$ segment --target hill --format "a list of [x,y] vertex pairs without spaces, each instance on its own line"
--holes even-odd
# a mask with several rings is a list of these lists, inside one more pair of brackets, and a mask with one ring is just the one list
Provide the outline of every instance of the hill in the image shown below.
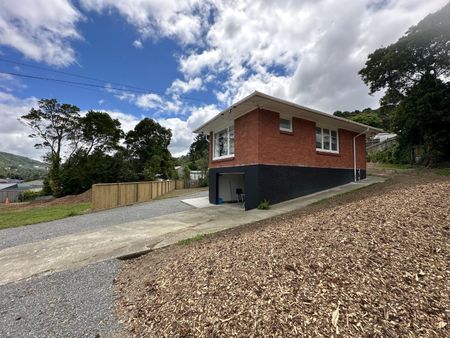
[[18,178],[26,180],[30,180],[42,178],[46,175],[47,171],[47,167],[45,163],[22,156],[4,152],[0,152],[0,177],[6,178]]

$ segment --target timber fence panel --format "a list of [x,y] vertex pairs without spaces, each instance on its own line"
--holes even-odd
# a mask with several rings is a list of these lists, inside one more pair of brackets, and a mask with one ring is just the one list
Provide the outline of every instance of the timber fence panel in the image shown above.
[[182,180],[176,180],[175,183],[176,186],[175,189],[184,189],[184,181]]
[[92,187],[92,210],[100,210],[113,208],[133,204],[139,202],[144,202],[149,201],[169,192],[176,189],[176,181],[149,181],[145,182],[110,183],[94,184]]

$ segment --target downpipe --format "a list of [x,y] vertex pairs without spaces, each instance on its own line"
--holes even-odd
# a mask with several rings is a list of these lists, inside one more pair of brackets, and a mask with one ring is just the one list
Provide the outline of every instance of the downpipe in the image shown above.
[[354,179],[355,184],[358,180],[357,171],[356,159],[357,161],[356,152],[356,138],[357,138],[362,135],[365,135],[371,129],[367,128],[367,130],[353,137],[353,160],[354,178]]

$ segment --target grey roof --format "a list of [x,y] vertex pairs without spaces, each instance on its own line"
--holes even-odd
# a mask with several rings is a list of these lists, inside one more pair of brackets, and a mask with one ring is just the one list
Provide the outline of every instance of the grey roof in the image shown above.
[[11,189],[17,189],[18,187],[17,183],[0,183],[0,190]]

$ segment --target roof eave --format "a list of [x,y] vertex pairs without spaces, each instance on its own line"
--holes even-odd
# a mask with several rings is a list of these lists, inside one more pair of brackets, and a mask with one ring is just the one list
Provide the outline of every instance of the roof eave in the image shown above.
[[[245,97],[229,107],[222,111],[212,118],[194,130],[194,133],[203,133],[202,129],[205,129],[205,127],[221,117],[227,112],[234,108],[236,108],[246,102],[255,97],[259,97],[293,107],[299,109],[314,113],[329,119],[339,121],[358,127],[358,131],[362,131],[364,129],[368,132],[376,133],[383,132],[383,130],[378,128],[372,127],[364,124],[340,117],[329,114],[307,107],[278,98],[256,91],[253,92],[253,93]],[[255,103],[255,108],[259,107]]]

